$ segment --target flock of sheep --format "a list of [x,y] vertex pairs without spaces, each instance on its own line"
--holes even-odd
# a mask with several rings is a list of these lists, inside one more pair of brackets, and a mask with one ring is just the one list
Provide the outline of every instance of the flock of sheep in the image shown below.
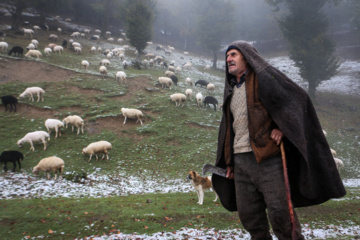
[[[54,129],[56,138],[61,136],[61,128],[72,126],[72,132],[77,127],[77,135],[81,131],[84,135],[84,121],[80,116],[73,115],[65,118],[61,121],[57,119],[47,119],[45,122],[46,131],[36,131],[28,133],[16,143],[20,147],[25,143],[30,143],[30,150],[35,151],[33,142],[42,142],[46,151],[48,141],[50,141],[50,134]],[[168,64],[164,61],[164,57],[149,53],[145,57],[141,64],[146,67],[151,67],[157,64],[161,67],[166,69],[164,77],[159,77],[158,80],[162,87],[171,89],[172,84],[177,85],[178,79],[175,73],[180,72],[182,68],[191,70],[192,64],[189,62],[180,67],[175,67],[174,61]],[[83,47],[78,41],[90,34],[90,30],[85,29],[83,33],[77,32],[72,33],[69,40],[63,40],[62,44],[52,43],[57,42],[59,38],[57,34],[50,34],[48,39],[52,42],[46,45],[43,51],[44,55],[48,57],[52,54],[63,54],[64,48],[68,48],[78,54],[83,54]],[[126,69],[128,63],[125,59],[125,51],[130,48],[127,44],[116,48],[103,50],[99,47],[91,46],[89,53],[94,54],[98,52],[107,56],[99,64],[99,72],[104,79],[107,75],[110,61],[113,57],[118,57],[122,62],[123,69]],[[59,171],[61,179],[64,166],[64,160],[54,156],[42,159],[32,170],[36,174],[40,171],[46,171],[49,180],[49,171],[55,172],[55,180]],[[23,28],[24,37],[32,39],[26,48],[27,51],[24,56],[27,58],[40,58],[44,56],[39,49],[39,41],[33,38],[36,31],[41,29],[34,25],[34,30]],[[102,160],[106,155],[107,161],[109,158],[108,153],[112,147],[111,143],[104,141],[98,141],[90,144],[86,147],[82,149],[82,153],[90,155],[89,162],[94,154],[98,160],[97,154],[103,153]],[[13,162],[13,172],[17,163],[21,169],[20,161],[24,158],[21,152],[15,151],[4,151],[0,157],[0,161],[4,162],[4,171],[8,170],[6,166],[7,162]],[[34,102],[34,96],[37,95],[37,102],[44,101],[44,95],[45,91],[39,87],[28,87],[24,92],[19,95],[20,99],[28,96],[30,100]],[[144,117],[143,112],[134,108],[121,108],[121,112],[124,118],[124,125],[128,118],[136,119],[143,126],[142,118]],[[170,95],[170,99],[175,102],[176,106],[184,106],[185,100],[192,100],[193,90],[189,88],[183,93],[175,93]],[[212,96],[206,96],[205,99],[200,91],[196,96],[197,107],[206,106],[212,104],[215,111],[218,101]],[[7,106],[10,105],[10,111],[16,111],[17,98],[8,95],[1,98],[7,112]],[[209,93],[213,93],[215,89],[215,85],[204,80],[199,80],[194,84],[206,88]],[[23,56],[24,50],[21,46],[13,46],[7,54],[19,57]],[[123,71],[117,71],[115,75],[115,81],[122,83],[126,83],[127,74]],[[155,50],[163,50],[166,55],[171,55],[174,50],[170,45],[166,48],[158,44]],[[5,53],[8,51],[9,43],[1,41],[0,44],[0,52]],[[101,32],[100,30],[95,30],[95,34],[89,39],[99,41]],[[86,60],[81,60],[81,65],[86,71],[89,67],[90,63]],[[110,43],[115,40],[110,37],[111,32],[107,31],[104,35]],[[190,78],[186,78],[185,83],[190,87],[194,86]],[[124,38],[118,38],[117,42],[122,43]],[[57,28],[58,33],[61,34],[62,28]],[[148,41],[148,45],[153,44]]]

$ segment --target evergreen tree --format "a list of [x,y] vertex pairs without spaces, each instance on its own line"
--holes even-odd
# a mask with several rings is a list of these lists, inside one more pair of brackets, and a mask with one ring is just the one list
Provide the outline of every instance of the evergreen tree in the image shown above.
[[232,24],[234,24],[233,17],[233,8],[231,2],[226,0],[202,0],[198,2],[197,8],[198,18],[197,24],[196,31],[199,43],[205,50],[209,50],[213,55],[213,68],[217,68],[217,53],[221,47],[222,41],[230,35],[232,34]]
[[322,81],[328,80],[337,73],[340,63],[338,57],[334,56],[335,50],[335,42],[327,35],[328,23],[326,16],[320,11],[326,2],[326,0],[304,0],[300,1],[286,0],[284,2],[289,10],[289,14],[279,20],[279,25],[283,34],[289,45],[289,52],[290,58],[294,61],[296,66],[300,69],[300,74],[303,79],[308,82],[308,92],[311,98],[315,99],[316,89]]
[[139,55],[142,54],[147,45],[147,42],[152,39],[152,28],[153,16],[151,6],[152,2],[149,2],[145,0],[128,0],[127,4],[128,9],[126,18],[127,24],[126,35],[129,40],[130,44],[137,49]]

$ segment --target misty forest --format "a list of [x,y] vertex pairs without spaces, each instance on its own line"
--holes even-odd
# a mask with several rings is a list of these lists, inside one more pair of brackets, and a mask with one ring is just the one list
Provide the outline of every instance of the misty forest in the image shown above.
[[[251,239],[250,235],[243,227],[236,212],[228,212],[215,197],[213,189],[206,191],[202,204],[188,177],[195,171],[201,175],[204,164],[215,164],[219,127],[222,116],[225,70],[225,51],[230,43],[236,40],[246,41],[255,46],[261,56],[306,91],[313,103],[347,193],[343,198],[330,200],[322,204],[296,210],[306,239],[360,239],[359,217],[360,206],[360,7],[359,0],[143,0],[0,0],[0,140],[1,165],[0,182],[0,239]],[[32,137],[26,135],[35,132],[49,137]],[[55,157],[62,167],[53,167]],[[52,157],[48,165],[39,161]],[[5,156],[9,151],[15,151],[17,155]]]

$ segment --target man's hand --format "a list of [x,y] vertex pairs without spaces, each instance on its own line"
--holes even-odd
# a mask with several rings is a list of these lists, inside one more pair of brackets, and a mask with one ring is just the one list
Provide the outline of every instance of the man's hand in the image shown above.
[[234,168],[231,166],[227,166],[226,170],[227,168],[226,178],[231,179],[235,178],[234,177],[234,173],[233,172]]
[[278,145],[280,144],[283,137],[283,133],[278,129],[273,129],[271,133],[270,138]]

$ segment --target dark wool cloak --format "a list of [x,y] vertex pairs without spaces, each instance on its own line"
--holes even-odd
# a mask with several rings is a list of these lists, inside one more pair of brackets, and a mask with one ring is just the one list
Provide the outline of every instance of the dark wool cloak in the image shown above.
[[[258,79],[258,91],[260,100],[263,104],[267,112],[284,135],[284,141],[291,192],[291,196],[294,207],[310,206],[322,203],[332,198],[338,198],[344,196],[346,192],[337,169],[313,105],[307,93],[300,87],[277,69],[273,67],[260,56],[255,48],[248,43],[241,41],[237,41],[230,44],[240,51],[254,71]],[[225,81],[223,114],[219,131],[217,157],[215,165],[226,169],[226,164],[224,158],[224,144],[226,132],[226,118],[227,104],[230,104],[232,88],[230,80],[235,77],[228,73],[228,68],[226,65],[226,77]],[[223,206],[230,211],[237,211],[236,205],[235,186],[234,181],[213,174],[212,179],[214,188],[218,195]]]

